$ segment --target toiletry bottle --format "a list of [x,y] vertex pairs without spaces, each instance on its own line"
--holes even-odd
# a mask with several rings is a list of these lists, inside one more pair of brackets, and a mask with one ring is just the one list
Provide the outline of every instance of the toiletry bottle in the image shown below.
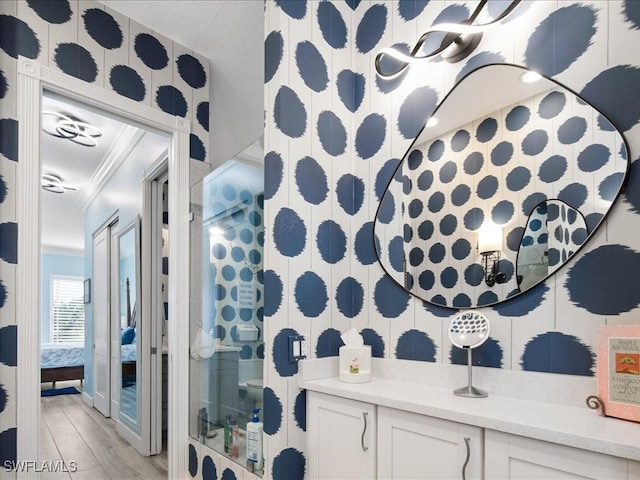
[[229,447],[231,443],[231,415],[226,415],[225,417],[224,428],[224,452],[227,453],[229,452]]
[[250,471],[262,470],[263,466],[263,425],[258,416],[260,409],[258,408],[254,408],[251,422],[247,423],[246,429],[247,445],[247,464]]
[[237,423],[237,419],[232,417],[231,422],[231,442],[229,446],[229,451],[228,453],[230,457],[235,459],[239,457],[239,429]]

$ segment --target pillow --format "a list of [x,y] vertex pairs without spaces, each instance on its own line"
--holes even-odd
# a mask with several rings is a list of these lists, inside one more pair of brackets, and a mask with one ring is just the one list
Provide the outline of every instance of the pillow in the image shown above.
[[134,328],[130,327],[126,327],[122,329],[121,334],[121,344],[124,345],[132,344],[135,338],[135,332]]

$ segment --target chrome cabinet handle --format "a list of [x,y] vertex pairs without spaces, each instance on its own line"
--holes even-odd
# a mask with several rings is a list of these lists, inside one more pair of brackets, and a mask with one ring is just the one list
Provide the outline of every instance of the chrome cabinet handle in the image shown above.
[[468,437],[464,437],[464,439],[466,447],[466,458],[462,468],[462,480],[466,480],[466,469],[468,465],[470,458],[470,438]]
[[364,443],[364,439],[367,429],[367,420],[368,414],[367,412],[363,412],[364,426],[361,438],[361,444],[363,452],[367,452],[368,451],[368,447],[366,447]]

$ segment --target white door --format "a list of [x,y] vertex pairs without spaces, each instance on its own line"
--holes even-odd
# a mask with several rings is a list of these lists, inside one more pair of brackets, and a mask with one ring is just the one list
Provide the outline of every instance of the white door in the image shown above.
[[94,392],[94,407],[106,417],[110,416],[110,304],[110,284],[109,280],[110,266],[110,230],[107,226],[94,235],[92,290],[94,343],[93,366]]
[[121,341],[120,308],[118,295],[119,291],[118,250],[118,222],[110,224],[110,281],[110,319],[109,321],[111,333],[111,358],[110,400],[111,404],[110,411],[112,418],[118,418],[119,414],[121,377],[120,348]]

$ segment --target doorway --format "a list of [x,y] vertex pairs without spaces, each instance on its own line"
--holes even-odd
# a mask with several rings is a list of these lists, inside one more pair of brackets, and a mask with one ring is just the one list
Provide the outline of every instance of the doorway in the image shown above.
[[[19,223],[24,226],[20,233],[19,269],[16,276],[18,326],[23,333],[18,340],[19,359],[17,392],[21,400],[17,407],[18,442],[17,446],[18,460],[39,459],[41,447],[38,437],[40,404],[40,324],[39,317],[40,305],[31,298],[42,268],[40,254],[39,224],[42,217],[40,206],[41,173],[40,162],[41,141],[39,137],[41,124],[40,99],[44,89],[105,110],[112,114],[121,115],[136,124],[141,124],[153,130],[169,133],[169,177],[175,186],[188,185],[188,125],[152,109],[143,107],[117,95],[68,77],[60,78],[60,73],[51,71],[46,67],[27,60],[20,60],[18,72],[18,87],[21,93],[18,109],[18,117],[21,127],[19,134],[19,147],[21,151],[21,161],[17,170],[17,187],[20,192],[17,201],[17,215]],[[174,269],[179,277],[188,278],[180,265],[188,263],[188,244],[185,225],[176,219],[176,237],[172,243]],[[169,442],[169,463],[170,476],[186,469],[186,455]],[[170,204],[170,210],[175,212],[174,218],[186,221],[188,206],[187,197],[183,196]],[[169,290],[169,298],[179,298],[188,291],[188,282],[176,282],[177,287]],[[173,307],[178,315],[189,306],[173,301]],[[83,282],[84,296],[92,294],[91,283]],[[180,401],[180,394],[170,386],[168,391]],[[168,338],[179,340],[182,335],[178,334]],[[174,376],[179,384],[179,377],[173,371],[168,374]],[[169,321],[168,330],[173,330],[175,326]],[[185,438],[180,436],[176,427],[177,438]],[[181,227],[185,232],[180,235]],[[176,341],[178,350],[180,342]]]

